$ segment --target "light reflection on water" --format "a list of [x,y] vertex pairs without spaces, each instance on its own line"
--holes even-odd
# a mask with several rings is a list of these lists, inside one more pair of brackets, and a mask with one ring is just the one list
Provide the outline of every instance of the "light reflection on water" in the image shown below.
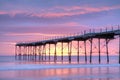
[[[120,66],[103,66],[99,67],[97,66],[95,67],[89,67],[73,68],[52,68],[48,69],[44,68],[46,69],[29,70],[1,70],[0,73],[0,80],[120,80]],[[66,64],[70,66],[74,65],[72,64],[79,65],[86,65],[86,63],[82,62],[78,64],[78,63],[73,61],[70,65],[68,62],[61,63],[63,62],[55,62],[57,63],[51,62],[44,62],[40,63],[42,62],[26,61],[21,61],[9,62],[5,61],[7,62],[0,62],[0,65],[8,66],[11,65],[21,65],[28,64],[26,65],[35,64],[44,64],[44,65],[49,67],[49,65],[53,65],[55,66],[59,64],[62,65],[62,64]],[[117,63],[118,59],[117,58],[113,58],[113,59],[110,64]],[[97,64],[97,61],[95,60],[94,61],[92,64],[92,65]],[[108,65],[106,63],[106,61],[104,64],[104,60],[107,60],[103,58],[104,59],[102,64]],[[97,58],[93,58],[95,59],[96,59]],[[87,64],[89,64],[88,62]]]
[[4,71],[0,71],[0,80],[81,80],[79,79],[86,80],[110,80],[114,79],[115,80],[119,80],[120,78],[120,67],[96,67],[92,68],[73,68],[57,69],[49,69],[33,70],[20,70]]

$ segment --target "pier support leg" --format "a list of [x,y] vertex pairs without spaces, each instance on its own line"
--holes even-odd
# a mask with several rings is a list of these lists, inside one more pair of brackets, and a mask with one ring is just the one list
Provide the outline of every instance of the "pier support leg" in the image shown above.
[[69,58],[69,41],[68,44],[68,60],[70,63]]
[[26,55],[25,53],[26,58],[25,58],[27,61],[28,54],[27,50],[28,52],[28,46],[26,46]]
[[26,60],[26,46],[24,46],[24,60]]
[[33,60],[33,46],[31,46],[31,60]]
[[28,61],[30,58],[30,46],[28,46]]
[[71,59],[72,47],[72,42],[71,40],[70,46],[69,50],[70,48],[69,55],[69,63],[71,63]]
[[90,41],[90,64],[92,61],[92,38],[88,41]]
[[15,60],[17,60],[17,46],[15,46]]
[[44,61],[44,58],[46,62],[46,54],[45,45],[43,45],[42,54],[42,61]]
[[19,53],[18,57],[19,55],[19,59],[20,61],[22,56],[21,53],[21,46],[19,46]]
[[55,63],[57,59],[56,52],[56,44],[55,42],[55,48],[54,57],[54,61]]
[[61,59],[63,63],[63,41],[61,44]]
[[87,64],[87,56],[86,45],[86,41],[84,41],[84,45],[85,53],[85,61]]
[[119,36],[119,65],[120,63],[120,34]]
[[39,61],[41,61],[41,46],[39,46]]
[[29,60],[31,60],[31,46],[29,46]]
[[26,46],[26,61],[28,58],[28,46]]
[[41,58],[42,56],[42,62],[44,59],[43,60],[44,48],[44,44],[42,47],[42,53]]
[[28,46],[26,46],[26,60],[28,60]]
[[37,46],[35,46],[35,62],[37,59]]
[[77,55],[77,61],[79,64],[79,40],[77,44],[78,45],[77,48],[78,48]]
[[27,60],[29,60],[29,46],[27,46]]
[[46,62],[46,45],[44,45],[44,49],[45,59]]
[[32,54],[33,52],[32,56],[32,60],[34,60],[34,46],[32,46]]
[[26,56],[25,54],[26,58],[25,58],[27,61],[28,57],[28,46],[26,46]]
[[108,46],[109,41],[110,40],[106,39],[106,49],[107,59],[107,63],[109,63],[109,57]]
[[33,46],[31,46],[31,49],[30,60],[33,60]]
[[101,63],[101,59],[100,50],[100,37],[98,40],[98,47],[99,59],[99,65]]
[[50,48],[51,50],[50,46],[51,47],[49,42],[49,63],[50,61]]
[[23,56],[23,60],[25,60],[26,48],[24,45],[24,51]]
[[34,51],[35,53],[34,47],[33,45],[33,51],[32,60],[34,60],[34,53],[35,55]]

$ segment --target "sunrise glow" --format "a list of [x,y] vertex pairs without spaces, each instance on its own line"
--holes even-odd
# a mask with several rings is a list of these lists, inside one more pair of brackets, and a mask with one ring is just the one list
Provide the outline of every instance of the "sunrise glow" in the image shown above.
[[[120,12],[120,5],[118,0],[112,1],[107,1],[109,0],[103,1],[82,1],[74,0],[76,1],[71,1],[67,2],[66,0],[64,1],[53,0],[49,1],[44,0],[42,1],[40,0],[36,1],[30,0],[28,4],[28,0],[12,1],[5,1],[1,0],[0,3],[0,42],[1,46],[0,47],[0,55],[14,55],[15,44],[19,42],[31,42],[49,39],[52,39],[67,36],[72,36],[78,34],[83,34],[83,31],[86,30],[89,32],[89,29],[98,29],[95,31],[99,31],[102,27],[105,31],[106,27],[110,27],[114,26],[113,28],[117,28],[115,26],[116,26],[120,24],[119,14]],[[110,45],[109,43],[110,47],[109,51],[112,55],[114,53],[115,55],[118,54],[118,46],[116,42],[118,40],[117,37]],[[76,47],[76,43],[73,42],[74,45],[72,49],[73,55],[77,55]],[[80,55],[84,55],[84,49],[81,41]],[[57,49],[57,55],[61,55],[61,48],[59,48],[60,44],[57,44],[58,48]],[[65,46],[64,51],[64,55],[68,55],[67,53],[67,49]],[[54,53],[54,44],[52,47],[51,54]],[[97,55],[97,48],[94,51],[94,55]],[[97,41],[94,42],[94,46],[95,48],[97,44]],[[103,47],[103,56],[105,51],[104,52],[104,47]],[[89,41],[87,46],[88,48],[89,46]],[[104,46],[104,42],[103,40],[103,46]],[[88,52],[89,55],[89,49],[87,52]]]

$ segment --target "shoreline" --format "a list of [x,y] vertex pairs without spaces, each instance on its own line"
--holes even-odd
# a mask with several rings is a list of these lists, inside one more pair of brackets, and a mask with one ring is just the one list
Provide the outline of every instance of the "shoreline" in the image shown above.
[[83,64],[85,65],[81,64],[50,64],[52,65],[45,64],[47,65],[43,64],[45,65],[39,64],[20,64],[18,65],[10,65],[6,66],[2,65],[0,67],[0,71],[13,70],[35,70],[48,69],[59,69],[72,68],[98,68],[101,67],[99,68],[104,67],[120,67],[120,64]]

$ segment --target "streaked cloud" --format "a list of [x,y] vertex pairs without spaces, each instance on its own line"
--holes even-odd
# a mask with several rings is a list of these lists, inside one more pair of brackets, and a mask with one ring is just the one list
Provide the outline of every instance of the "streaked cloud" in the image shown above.
[[112,6],[108,7],[110,6],[100,7],[96,7],[98,8],[92,7],[88,7],[84,6],[84,7],[79,6],[65,7],[58,7],[52,8],[53,10],[58,9],[56,10],[61,10],[62,8],[63,12],[48,12],[43,14],[45,15],[41,14],[32,14],[32,16],[43,17],[49,17],[47,18],[56,17],[61,17],[68,16],[81,15],[89,13],[93,13],[98,12],[107,11],[116,9],[120,9],[120,8],[119,4],[118,6]]
[[24,14],[31,17],[37,17],[42,18],[40,17],[45,18],[50,18],[61,17],[68,16],[81,15],[90,13],[94,13],[98,12],[107,11],[111,10],[120,9],[120,6],[118,5],[116,6],[108,6],[98,7],[84,6],[71,6],[69,7],[65,6],[61,6],[53,7],[46,9],[42,9],[38,11],[29,10],[31,11],[27,10],[18,10],[4,11],[0,11],[0,14],[9,14],[9,15],[14,17],[15,16],[18,14]]
[[50,34],[38,33],[10,33],[6,34],[3,35],[7,36],[43,36],[52,37],[59,36],[63,36],[65,34]]
[[0,44],[5,45],[15,45],[17,43],[15,42],[0,42]]

